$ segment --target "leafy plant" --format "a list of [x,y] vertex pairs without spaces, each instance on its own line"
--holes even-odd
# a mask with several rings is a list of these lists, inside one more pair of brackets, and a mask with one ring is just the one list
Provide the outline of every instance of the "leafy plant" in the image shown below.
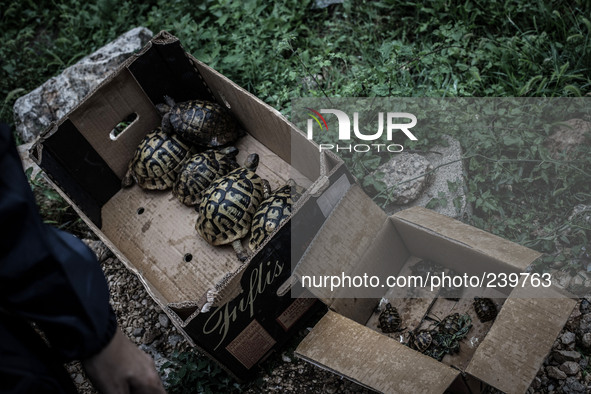
[[238,393],[242,391],[240,385],[235,381],[215,363],[192,351],[173,354],[171,361],[165,363],[162,367],[163,370],[170,369],[166,383],[168,393],[173,394],[198,393]]
[[48,184],[44,177],[43,173],[40,172],[33,176],[33,168],[29,167],[25,172],[27,178],[44,222],[79,236],[88,237],[89,230],[73,209],[52,186]]

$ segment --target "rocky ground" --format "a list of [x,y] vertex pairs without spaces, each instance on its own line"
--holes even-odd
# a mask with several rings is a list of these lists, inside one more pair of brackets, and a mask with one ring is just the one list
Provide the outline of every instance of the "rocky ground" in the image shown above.
[[[132,341],[153,357],[156,365],[165,381],[170,369],[162,368],[175,351],[192,351],[186,340],[177,330],[166,315],[147,293],[138,278],[125,267],[99,240],[84,240],[95,252],[101,264],[111,290],[111,304],[115,311],[119,325]],[[267,361],[256,381],[242,386],[244,392],[251,393],[265,392],[276,393],[290,392],[297,393],[315,392],[330,393],[357,393],[369,391],[349,381],[295,358],[289,350]],[[87,378],[79,362],[72,362],[66,366],[81,394],[96,394],[97,392]],[[305,335],[305,328],[301,334]]]
[[[100,241],[92,240],[84,241],[96,252],[104,271],[111,290],[111,303],[117,315],[118,322],[126,334],[142,349],[152,356],[164,379],[171,369],[161,368],[171,357],[174,351],[192,351],[184,338],[171,323],[167,316],[146,292],[137,277],[123,266]],[[556,340],[552,349],[529,389],[527,393],[553,393],[582,394],[591,392],[591,366],[589,360],[591,343],[591,300],[582,299],[574,310],[566,325]],[[364,388],[294,357],[290,350],[287,349],[263,364],[258,378],[255,382],[241,386],[246,393],[266,392],[323,393],[351,393],[370,392]],[[86,377],[79,363],[75,362],[66,366],[82,394],[92,394],[96,392]],[[305,335],[305,328],[300,335]]]

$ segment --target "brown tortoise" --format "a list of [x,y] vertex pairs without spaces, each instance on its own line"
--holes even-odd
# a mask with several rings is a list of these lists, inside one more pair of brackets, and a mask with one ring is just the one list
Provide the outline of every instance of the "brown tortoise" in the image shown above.
[[165,102],[156,106],[158,110],[162,115],[162,129],[166,132],[176,132],[182,138],[191,143],[203,146],[212,147],[220,147],[234,142],[241,136],[241,132],[238,127],[237,123],[231,113],[225,108],[217,103],[203,100],[192,100],[176,103],[170,96],[164,96]]
[[174,134],[164,133],[159,126],[158,128],[147,134],[137,147],[133,157],[129,164],[128,170],[122,181],[122,187],[130,187],[135,181],[142,189],[153,190],[164,190],[172,187],[185,160],[196,150],[181,140]]
[[240,261],[245,261],[248,256],[247,252],[240,241],[249,231],[253,216],[262,200],[268,196],[268,184],[260,176],[255,173],[259,160],[259,155],[255,153],[248,156],[244,167],[238,168],[213,182],[208,189],[203,192],[202,199],[198,209],[199,215],[195,227],[198,233],[210,244],[215,246],[219,245],[232,244],[232,245]]
[[304,191],[303,187],[298,186],[293,179],[289,179],[285,185],[276,190],[260,204],[253,218],[251,228],[251,234],[249,242],[250,249],[254,251],[264,242],[266,238],[282,225],[290,216],[292,212],[293,201],[298,199]]
[[225,175],[235,168],[239,167],[236,161],[236,157],[238,150],[234,145],[220,150],[210,149],[192,156],[186,160],[173,186],[173,194],[184,204],[188,206],[193,206],[197,204],[201,201],[202,194],[210,185],[214,181],[220,177]]

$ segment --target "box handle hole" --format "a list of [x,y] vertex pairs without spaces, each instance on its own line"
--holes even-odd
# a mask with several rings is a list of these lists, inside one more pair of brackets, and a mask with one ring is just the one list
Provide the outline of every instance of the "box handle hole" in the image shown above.
[[135,112],[128,115],[113,128],[110,133],[109,136],[111,140],[116,140],[122,134],[138,119],[138,115]]

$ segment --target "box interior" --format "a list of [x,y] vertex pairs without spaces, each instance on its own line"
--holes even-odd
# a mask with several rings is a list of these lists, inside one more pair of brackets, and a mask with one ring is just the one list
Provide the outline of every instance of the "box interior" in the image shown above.
[[[487,271],[500,272],[507,269],[508,264],[460,242],[440,237],[437,233],[419,225],[392,217],[386,220],[385,224],[376,235],[374,243],[361,258],[356,273],[384,274],[382,267],[388,267],[388,271],[398,276],[414,275],[413,267],[426,260],[435,262],[446,268],[445,272],[449,274],[452,268],[457,272],[478,273],[478,267],[487,267]],[[378,302],[374,299],[350,304],[344,307],[338,303],[331,304],[334,311],[354,319],[359,323],[396,341],[407,343],[409,332],[415,329],[433,329],[437,323],[452,313],[467,313],[470,317],[473,325],[467,336],[460,341],[460,352],[452,355],[448,354],[442,359],[443,363],[461,371],[465,371],[478,347],[482,343],[493,323],[492,321],[481,323],[472,306],[473,298],[461,298],[457,301],[448,299],[421,288],[412,288],[398,289],[392,288],[383,293],[383,298],[397,308],[402,320],[402,327],[407,328],[403,332],[388,334],[384,334],[379,327],[378,317],[381,312],[377,310]],[[493,300],[499,312],[505,300],[500,292]],[[509,272],[517,272],[517,268],[509,266]],[[491,298],[497,292],[489,291]]]
[[[44,136],[34,149],[33,156],[46,167],[57,167],[56,171],[48,171],[73,204],[94,228],[101,238],[131,270],[139,274],[150,292],[162,306],[175,304],[180,315],[186,316],[205,303],[207,291],[226,282],[230,275],[237,274],[247,265],[239,262],[231,246],[213,247],[206,243],[194,229],[197,211],[182,204],[169,191],[146,191],[135,185],[127,189],[120,188],[120,182],[139,143],[145,135],[160,124],[160,117],[154,105],[162,101],[165,94],[179,101],[194,99],[213,99],[229,108],[247,134],[235,144],[240,150],[237,160],[241,165],[248,154],[256,152],[261,156],[257,173],[270,182],[272,189],[281,187],[290,177],[306,189],[322,176],[327,176],[340,165],[340,160],[330,155],[321,162],[319,149],[274,109],[228,79],[184,52],[175,38],[162,32],[146,49],[132,58]],[[135,120],[114,138],[112,132],[115,125],[135,113]],[[291,149],[297,149],[298,159],[291,163]],[[242,242],[247,247],[248,235]]]
[[[346,296],[351,289],[333,293],[311,288],[333,311],[323,324],[356,327],[352,330],[369,331],[375,333],[359,347],[386,347],[391,352],[410,352],[408,360],[414,368],[419,368],[427,357],[441,367],[432,370],[434,375],[441,374],[441,381],[430,375],[421,377],[421,392],[442,392],[452,384],[469,384],[450,377],[448,370],[466,372],[473,381],[478,380],[507,392],[522,392],[526,390],[575,304],[574,300],[558,296],[542,299],[526,298],[527,290],[516,289],[507,295],[489,288],[485,295],[493,299],[499,312],[497,317],[493,322],[480,323],[473,308],[471,297],[454,301],[414,288],[385,289],[378,295],[369,292],[367,298]],[[539,257],[539,253],[418,206],[384,219],[385,215],[369,215],[356,207],[365,206],[362,195],[353,187],[330,216],[308,251],[302,265],[317,275],[327,275],[342,271],[355,275],[408,275],[413,273],[411,267],[423,260],[429,260],[460,273],[476,274],[484,269],[488,272],[520,272]],[[306,337],[296,352],[301,357],[380,391],[404,391],[405,386],[395,382],[400,377],[392,368],[398,368],[404,376],[406,369],[382,360],[383,368],[391,373],[394,383],[375,378],[379,372],[367,376],[365,356],[345,357],[346,361],[333,362],[335,348],[351,346],[334,335],[335,327]],[[400,343],[407,341],[408,331],[418,327],[426,328],[454,312],[470,314],[473,326],[465,338],[461,340],[459,354],[446,355],[440,363]],[[340,253],[329,240],[336,236],[343,237],[341,230],[346,222],[357,222],[371,240],[359,250],[352,248],[352,254]],[[381,296],[399,310],[406,331],[384,335],[378,325],[378,305]],[[318,262],[334,254],[338,255],[339,271],[317,268]],[[362,240],[364,235],[352,233],[355,240]],[[544,327],[534,329],[541,321]],[[306,270],[299,275],[311,273]]]

